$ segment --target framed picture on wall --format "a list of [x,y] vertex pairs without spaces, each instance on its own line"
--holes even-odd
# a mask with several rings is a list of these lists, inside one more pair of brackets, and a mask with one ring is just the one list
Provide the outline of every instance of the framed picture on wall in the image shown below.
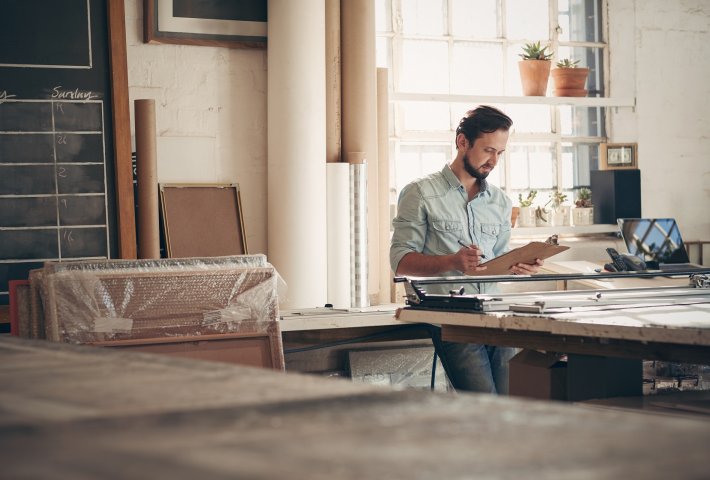
[[638,168],[637,163],[637,144],[601,144],[600,149],[600,170],[623,169],[634,169]]
[[265,48],[267,35],[267,0],[243,0],[239,1],[223,0],[144,0],[144,42],[194,45],[217,46],[236,48]]

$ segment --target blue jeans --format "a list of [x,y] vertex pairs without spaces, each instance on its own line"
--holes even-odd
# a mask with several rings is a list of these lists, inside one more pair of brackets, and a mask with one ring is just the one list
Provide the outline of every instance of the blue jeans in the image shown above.
[[449,379],[456,390],[459,390],[508,395],[508,361],[519,351],[514,348],[441,341],[440,328],[432,327],[432,340]]

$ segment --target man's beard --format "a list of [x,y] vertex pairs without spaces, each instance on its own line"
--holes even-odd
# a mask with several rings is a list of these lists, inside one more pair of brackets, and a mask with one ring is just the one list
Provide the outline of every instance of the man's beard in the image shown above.
[[467,173],[478,180],[482,180],[486,179],[490,172],[484,173],[480,172],[480,167],[477,169],[470,163],[467,152],[464,156],[463,161],[464,168]]

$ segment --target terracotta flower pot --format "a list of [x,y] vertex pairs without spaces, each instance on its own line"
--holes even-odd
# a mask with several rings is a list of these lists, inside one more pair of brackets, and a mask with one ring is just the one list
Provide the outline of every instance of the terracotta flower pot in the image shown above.
[[589,68],[556,68],[551,71],[551,75],[553,80],[553,96],[582,97],[586,96],[588,92],[585,88],[585,86],[589,72]]
[[545,96],[550,75],[551,61],[547,60],[522,60],[518,62],[523,92],[524,96]]
[[511,218],[511,227],[515,227],[517,219],[520,213],[520,207],[512,207]]

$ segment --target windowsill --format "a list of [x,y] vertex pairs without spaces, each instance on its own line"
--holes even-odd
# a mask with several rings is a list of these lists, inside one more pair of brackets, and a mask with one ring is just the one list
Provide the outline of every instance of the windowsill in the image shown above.
[[562,237],[570,237],[596,235],[606,235],[617,234],[619,231],[617,224],[595,224],[584,226],[561,226],[539,227],[514,227],[512,230],[512,238],[529,238],[542,237],[546,238],[551,235],[556,234]]

